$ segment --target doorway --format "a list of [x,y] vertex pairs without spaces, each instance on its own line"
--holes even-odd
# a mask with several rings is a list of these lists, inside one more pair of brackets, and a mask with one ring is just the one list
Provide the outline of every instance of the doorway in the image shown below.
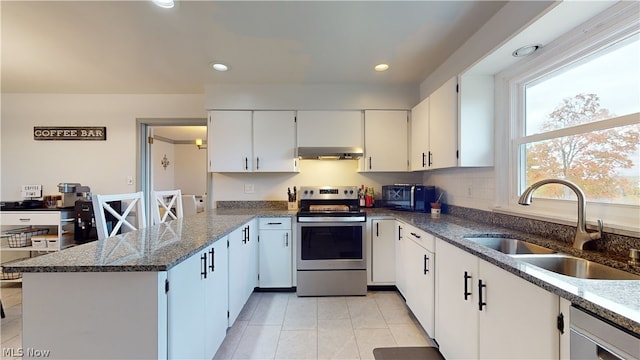
[[[149,214],[151,204],[150,193],[155,190],[166,190],[181,188],[184,194],[193,194],[199,196],[210,193],[210,183],[207,171],[206,139],[207,135],[207,118],[145,118],[137,120],[138,157],[137,164],[139,184],[139,190],[145,194],[146,212]],[[202,139],[205,146],[197,147],[195,143],[196,138]],[[151,216],[147,216],[147,225],[151,225]]]

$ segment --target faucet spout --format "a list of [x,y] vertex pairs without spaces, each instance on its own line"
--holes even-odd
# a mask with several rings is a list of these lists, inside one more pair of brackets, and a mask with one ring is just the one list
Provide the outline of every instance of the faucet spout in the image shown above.
[[518,201],[519,205],[531,205],[533,192],[543,185],[554,183],[564,185],[571,189],[576,194],[577,198],[578,213],[577,216],[577,227],[573,245],[574,248],[582,250],[584,246],[587,242],[601,238],[603,225],[601,220],[598,220],[599,230],[596,232],[591,233],[586,230],[586,200],[585,195],[581,188],[574,183],[573,182],[561,179],[545,179],[537,182],[528,187],[521,195]]

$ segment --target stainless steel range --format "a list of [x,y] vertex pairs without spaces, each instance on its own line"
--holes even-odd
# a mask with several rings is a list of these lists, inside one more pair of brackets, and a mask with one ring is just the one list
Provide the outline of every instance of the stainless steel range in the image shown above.
[[300,209],[297,215],[298,228],[297,237],[297,296],[323,296],[366,295],[367,289],[365,247],[365,229],[366,215],[358,205],[358,186],[323,186],[321,187],[301,187],[300,192]]

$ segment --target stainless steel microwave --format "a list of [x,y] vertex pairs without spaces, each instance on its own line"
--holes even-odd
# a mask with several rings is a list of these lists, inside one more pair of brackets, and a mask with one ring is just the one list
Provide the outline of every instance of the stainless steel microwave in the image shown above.
[[383,207],[397,210],[401,210],[421,212],[430,212],[430,203],[436,201],[435,193],[435,186],[416,185],[406,184],[396,184],[394,185],[386,185],[382,186],[381,205]]

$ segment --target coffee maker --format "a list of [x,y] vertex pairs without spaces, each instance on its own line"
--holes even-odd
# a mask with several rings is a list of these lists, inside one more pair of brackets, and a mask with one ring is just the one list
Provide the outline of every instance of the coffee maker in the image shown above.
[[[74,223],[74,239],[77,244],[82,244],[88,242],[93,241],[98,239],[95,221],[95,216],[92,201],[88,200],[76,200],[74,207],[75,220]],[[108,232],[111,232],[118,220],[111,214],[107,212],[105,218]],[[115,211],[121,214],[121,201],[113,201],[108,203]],[[120,230],[116,233],[121,234]]]
[[65,208],[74,207],[77,200],[91,200],[90,187],[82,185],[78,183],[59,183],[58,186],[59,191],[62,195],[62,205],[59,207]]

